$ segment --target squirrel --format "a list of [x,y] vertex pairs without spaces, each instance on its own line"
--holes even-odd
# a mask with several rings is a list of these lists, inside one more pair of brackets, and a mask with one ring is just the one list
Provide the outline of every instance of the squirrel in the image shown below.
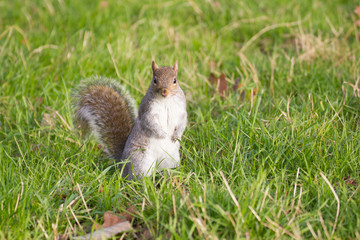
[[178,65],[177,60],[173,67],[160,67],[152,60],[152,81],[139,107],[138,114],[134,101],[121,85],[111,79],[99,77],[83,80],[76,90],[74,98],[75,116],[75,121],[84,132],[92,132],[101,144],[105,146],[105,151],[118,162],[125,164],[122,175],[132,180],[135,176],[150,176],[156,169],[176,168],[180,162],[179,143],[187,124],[186,99],[184,93],[180,87],[177,78]]

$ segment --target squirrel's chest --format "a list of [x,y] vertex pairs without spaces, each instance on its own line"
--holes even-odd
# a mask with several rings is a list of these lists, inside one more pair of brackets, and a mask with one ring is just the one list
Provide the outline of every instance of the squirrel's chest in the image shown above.
[[158,120],[164,129],[167,129],[172,132],[180,119],[181,116],[185,110],[184,107],[179,104],[175,101],[173,101],[170,99],[166,101],[160,101],[152,110],[158,118]]

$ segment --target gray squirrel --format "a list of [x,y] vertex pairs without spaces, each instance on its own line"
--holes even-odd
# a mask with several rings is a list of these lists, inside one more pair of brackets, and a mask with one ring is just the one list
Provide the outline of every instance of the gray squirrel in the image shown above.
[[175,168],[180,164],[179,142],[187,124],[186,98],[179,84],[177,78],[178,65],[176,61],[173,67],[158,67],[153,60],[152,65],[153,77],[150,86],[140,104],[138,114],[133,100],[127,93],[122,86],[115,81],[110,79],[98,77],[83,80],[77,89],[74,97],[75,119],[80,128],[85,132],[93,132],[108,154],[119,162],[124,162],[123,176],[131,179],[135,176],[150,176],[155,169]]

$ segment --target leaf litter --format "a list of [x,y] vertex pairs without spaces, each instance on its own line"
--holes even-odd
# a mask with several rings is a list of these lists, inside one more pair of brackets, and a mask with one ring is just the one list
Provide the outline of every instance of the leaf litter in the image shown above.
[[[119,214],[117,214],[111,211],[104,212],[104,223],[101,225],[95,223],[94,227],[95,231],[88,233],[84,236],[80,236],[72,237],[72,239],[82,240],[86,240],[90,239],[93,240],[97,240],[109,238],[118,235],[119,233],[126,232],[133,230],[132,226],[130,222],[134,218],[135,212],[134,206],[131,206],[125,211]],[[57,239],[68,239],[68,235],[60,235]]]
[[244,81],[243,83],[241,77],[236,78],[235,83],[230,88],[228,83],[229,82],[227,82],[225,73],[223,72],[218,76],[215,74],[214,63],[212,63],[212,68],[211,72],[209,76],[209,80],[214,86],[214,94],[218,94],[219,95],[223,98],[227,97],[231,91],[232,90],[235,94],[239,93],[241,103],[245,101],[244,100],[248,99],[252,99],[257,95],[258,91],[258,87],[252,85],[255,85],[253,84],[246,84]]
[[132,229],[131,225],[129,221],[124,221],[102,229],[89,233],[84,236],[74,237],[71,239],[86,240],[90,239],[95,240],[100,240],[105,238],[109,238],[118,234],[122,232],[129,231]]
[[209,81],[216,86],[216,91],[221,97],[225,97],[227,95],[228,85],[226,81],[226,78],[224,73],[220,73],[222,74],[218,77],[217,78],[213,72],[211,74],[210,72]]
[[357,15],[358,17],[358,19],[359,20],[355,21],[355,25],[360,27],[360,6],[357,6],[354,11]]

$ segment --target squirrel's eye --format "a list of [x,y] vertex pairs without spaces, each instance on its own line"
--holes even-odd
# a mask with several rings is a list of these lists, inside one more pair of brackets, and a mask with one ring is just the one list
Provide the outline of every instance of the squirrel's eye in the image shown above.
[[176,80],[177,82],[176,78],[174,78],[173,83],[176,84]]
[[157,81],[155,77],[153,80],[156,85]]

